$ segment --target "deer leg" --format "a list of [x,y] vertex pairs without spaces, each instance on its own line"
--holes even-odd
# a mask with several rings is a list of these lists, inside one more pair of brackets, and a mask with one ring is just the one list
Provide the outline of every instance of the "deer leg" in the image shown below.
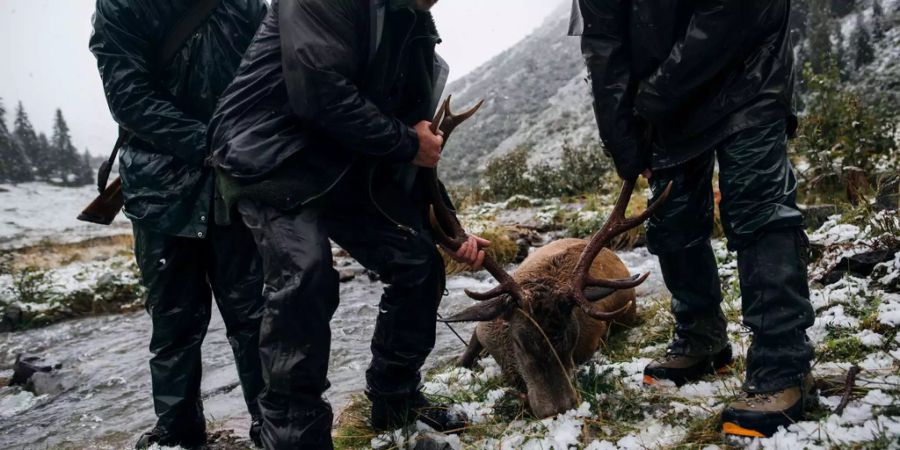
[[476,362],[480,357],[484,347],[478,339],[477,332],[474,332],[468,346],[464,353],[459,358],[457,362],[458,366],[466,368],[472,368]]

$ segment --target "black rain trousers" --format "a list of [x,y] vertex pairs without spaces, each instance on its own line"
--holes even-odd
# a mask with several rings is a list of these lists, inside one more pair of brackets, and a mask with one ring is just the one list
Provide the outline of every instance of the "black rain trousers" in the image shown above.
[[210,225],[208,239],[191,239],[160,233],[140,224],[134,223],[135,253],[147,293],[145,306],[152,319],[153,327],[150,349],[153,355],[150,361],[154,406],[158,420],[157,424],[174,436],[188,435],[205,425],[200,387],[202,376],[201,346],[211,317],[211,302],[214,297],[225,323],[228,339],[233,351],[243,393],[250,415],[259,418],[258,397],[264,386],[259,356],[259,331],[264,303],[263,299],[262,263],[249,230],[238,224],[227,226]]
[[803,229],[803,216],[796,203],[797,181],[787,155],[787,133],[785,120],[753,127],[735,134],[710,151],[679,166],[654,172],[650,185],[655,197],[661,194],[669,182],[673,182],[673,191],[668,200],[647,224],[648,247],[659,258],[666,285],[672,293],[672,312],[676,320],[676,337],[670,348],[670,353],[695,356],[716,353],[727,344],[726,320],[721,310],[722,297],[717,264],[709,241],[714,225],[714,198],[712,186],[716,157],[719,163],[720,203],[721,218],[730,250],[737,251],[744,324],[753,332],[753,340],[747,356],[745,390],[754,393],[771,392],[798,385],[810,368],[813,351],[804,331],[814,323],[814,312],[809,299],[807,271],[809,243]]
[[421,380],[420,370],[434,346],[436,337],[436,317],[444,285],[444,264],[425,223],[424,203],[399,192],[389,196],[397,207],[390,217],[370,198],[368,186],[359,182],[370,177],[356,166],[328,195],[295,210],[285,211],[253,201],[240,201],[238,208],[255,237],[264,261],[266,306],[263,320],[260,350],[267,384],[260,401],[264,418],[263,441],[266,449],[331,449],[332,409],[323,395],[330,385],[327,376],[331,340],[330,321],[339,304],[339,278],[333,264],[330,238],[368,269],[377,272],[385,286],[371,347],[373,357],[366,373],[367,395],[374,401],[388,401],[410,397],[418,392]]

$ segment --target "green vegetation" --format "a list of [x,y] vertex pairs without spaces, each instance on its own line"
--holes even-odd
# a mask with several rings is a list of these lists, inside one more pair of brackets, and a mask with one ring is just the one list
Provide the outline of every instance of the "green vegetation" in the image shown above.
[[601,147],[595,146],[582,149],[577,149],[567,145],[563,147],[561,163],[557,166],[544,163],[529,168],[528,161],[529,149],[523,147],[490,161],[483,176],[483,181],[487,188],[483,200],[495,201],[504,200],[517,195],[522,195],[539,198],[549,198],[581,195],[585,193],[601,191],[608,183],[606,178],[610,171],[609,158],[603,155]]

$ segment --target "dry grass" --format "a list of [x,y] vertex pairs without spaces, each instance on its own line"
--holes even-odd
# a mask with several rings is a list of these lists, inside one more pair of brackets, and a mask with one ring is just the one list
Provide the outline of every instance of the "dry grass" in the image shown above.
[[22,270],[28,267],[44,270],[52,269],[79,262],[90,261],[129,254],[132,250],[134,244],[132,235],[119,235],[95,238],[75,243],[59,243],[45,242],[11,251],[12,255],[12,269]]

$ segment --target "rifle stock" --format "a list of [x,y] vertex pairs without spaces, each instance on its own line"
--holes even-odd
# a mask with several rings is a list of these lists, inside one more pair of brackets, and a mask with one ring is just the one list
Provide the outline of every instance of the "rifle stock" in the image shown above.
[[122,183],[120,178],[116,178],[99,196],[95,198],[91,204],[78,216],[77,220],[102,225],[110,225],[124,206],[124,198],[122,190]]

